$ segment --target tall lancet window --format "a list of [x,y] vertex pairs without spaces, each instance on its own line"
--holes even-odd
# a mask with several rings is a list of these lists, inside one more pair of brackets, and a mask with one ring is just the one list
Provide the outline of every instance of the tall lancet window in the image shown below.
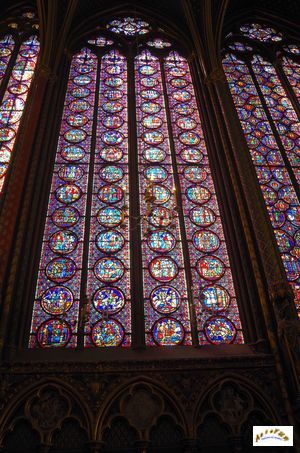
[[291,42],[280,33],[270,27],[254,23],[244,25],[228,38],[223,62],[224,68],[254,165],[286,272],[287,278],[294,290],[297,310],[300,310],[300,207],[299,203],[300,159],[299,148],[300,144],[299,101],[299,64],[300,46]]
[[188,62],[175,44],[148,22],[134,17],[115,18],[103,26],[101,34],[87,39],[82,49],[74,54],[70,69],[48,207],[34,303],[29,347],[54,348],[94,348],[140,346],[162,346],[242,343],[243,339],[231,270],[206,147]]
[[5,34],[0,33],[0,195],[3,190],[4,185],[11,161],[13,158],[13,152],[23,114],[33,78],[39,51],[39,42],[35,32],[38,27],[34,12],[25,12],[21,17],[17,18],[16,22],[8,24]]

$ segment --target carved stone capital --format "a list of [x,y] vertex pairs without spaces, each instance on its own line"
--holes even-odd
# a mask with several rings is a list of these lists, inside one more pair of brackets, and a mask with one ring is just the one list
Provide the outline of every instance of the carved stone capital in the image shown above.
[[227,83],[227,81],[222,65],[218,65],[220,66],[214,68],[207,76],[205,79],[205,83],[208,84],[223,83]]

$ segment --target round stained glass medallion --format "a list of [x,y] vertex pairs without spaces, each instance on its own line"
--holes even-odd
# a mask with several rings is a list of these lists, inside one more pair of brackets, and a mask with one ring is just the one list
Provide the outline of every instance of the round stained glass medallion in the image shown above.
[[203,182],[206,178],[207,174],[204,168],[199,166],[191,165],[193,166],[185,166],[183,173],[185,178],[189,181],[195,183],[199,183]]
[[115,101],[109,101],[111,102],[107,102],[102,105],[102,108],[105,112],[110,113],[117,113],[122,111],[124,107],[123,107],[122,103]]
[[49,279],[50,280],[56,283],[63,283],[69,280],[74,276],[76,271],[76,267],[75,263],[72,259],[68,258],[61,257],[59,258],[55,258],[48,263],[46,267],[46,274]]
[[77,100],[73,100],[69,105],[69,109],[74,112],[77,113],[81,113],[89,109],[90,105],[89,102],[83,99],[75,99]]
[[157,145],[163,142],[164,140],[164,136],[161,132],[155,131],[151,131],[143,133],[142,138],[145,142],[146,143],[150,145]]
[[83,141],[86,137],[87,135],[85,131],[81,129],[71,129],[66,132],[65,131],[64,137],[66,141],[73,143],[79,143]]
[[150,296],[150,300],[153,307],[157,312],[164,314],[170,314],[174,312],[179,308],[181,301],[180,295],[176,289],[170,286],[159,286],[152,291]]
[[175,113],[179,114],[180,115],[192,115],[192,114],[194,110],[192,106],[188,103],[179,103],[175,105],[174,108]]
[[98,196],[100,200],[104,203],[113,204],[119,202],[123,199],[124,194],[123,189],[119,186],[112,184],[111,185],[107,185],[103,186],[99,189]]
[[49,314],[54,315],[60,315],[66,313],[70,309],[73,304],[73,295],[71,291],[67,288],[63,286],[55,286],[47,289],[44,293],[41,298],[41,305],[44,311]]
[[286,220],[286,217],[284,213],[283,212],[279,212],[276,210],[271,211],[270,209],[269,214],[272,225],[274,228],[278,228],[282,227]]
[[85,87],[76,87],[71,91],[71,95],[76,98],[84,98],[90,95],[91,91],[89,88]]
[[160,256],[155,258],[150,262],[149,267],[149,271],[151,275],[154,279],[164,283],[170,282],[172,280],[177,276],[179,270],[177,264],[172,258]]
[[124,307],[125,303],[125,299],[124,295],[120,289],[112,287],[105,287],[98,289],[93,298],[93,302],[95,309],[105,316],[117,313]]
[[173,97],[175,101],[181,102],[185,102],[189,101],[192,97],[189,91],[183,90],[179,90],[181,91],[176,91],[172,93],[172,97]]
[[93,343],[96,347],[115,347],[120,345],[123,341],[125,333],[123,328],[121,324],[117,320],[111,319],[102,319],[94,325],[92,329],[91,336]]
[[115,147],[105,147],[101,149],[99,153],[99,157],[103,159],[104,161],[109,162],[117,162],[121,160],[123,156],[123,152],[122,149]]
[[161,166],[149,166],[151,167],[147,167],[144,171],[145,178],[155,183],[158,182],[162,182],[167,179],[168,174],[165,168]]
[[153,89],[152,89],[141,90],[140,94],[142,98],[150,100],[154,100],[158,98],[159,96],[159,92]]
[[161,346],[172,346],[180,344],[183,342],[185,333],[183,326],[179,321],[174,318],[170,317],[164,317],[166,318],[161,318],[155,322],[152,328],[152,335],[155,343]]
[[300,261],[293,256],[288,254],[282,254],[281,256],[287,275],[287,277],[289,281],[293,281],[298,279],[300,275]]
[[166,187],[158,184],[154,184],[151,188],[151,194],[154,198],[153,201],[153,203],[158,204],[163,204],[167,202],[170,198],[171,194],[170,190]]
[[201,151],[197,149],[191,148],[184,148],[181,152],[181,156],[182,160],[188,163],[200,163],[204,157]]
[[80,216],[78,211],[74,207],[68,206],[64,207],[60,207],[55,210],[52,215],[52,220],[55,225],[61,228],[69,228],[75,225],[78,221]]
[[168,208],[162,207],[155,207],[151,212],[148,218],[148,220],[153,226],[160,227],[166,227],[170,225],[173,219],[172,213]]
[[10,141],[15,137],[16,133],[14,129],[6,127],[0,127],[0,142],[8,142]]
[[86,75],[77,75],[79,76],[75,76],[73,79],[74,84],[80,86],[84,86],[90,84],[92,82],[92,78],[90,76]]
[[49,319],[41,324],[37,332],[37,340],[40,347],[44,348],[51,347],[51,348],[56,347],[64,347],[69,342],[71,335],[71,331],[70,327],[68,323],[59,319]]
[[23,60],[16,63],[12,72],[12,76],[16,81],[21,82],[25,82],[31,79],[32,78],[35,67],[35,62],[33,61],[27,60]]
[[197,206],[191,210],[189,216],[191,220],[195,225],[203,227],[207,227],[211,225],[215,222],[216,218],[215,214],[214,213],[210,208],[203,206]]
[[111,183],[119,181],[123,178],[124,174],[124,173],[121,167],[114,165],[105,165],[100,168],[99,173],[100,178],[105,181]]
[[158,80],[157,78],[149,77],[145,77],[140,80],[141,85],[147,88],[152,88],[158,85]]
[[161,105],[155,102],[143,102],[140,107],[143,112],[149,114],[153,114],[158,113],[161,109]]
[[108,145],[113,145],[120,144],[124,139],[124,135],[121,133],[117,131],[108,131],[102,134],[102,141]]
[[111,129],[116,129],[120,127],[121,127],[124,122],[124,121],[121,117],[117,115],[112,115],[114,116],[109,116],[105,118],[102,122],[102,123],[106,128]]
[[4,101],[3,102],[0,108],[0,121],[3,126],[7,126],[15,123],[19,121],[22,115],[24,107],[25,104],[23,100],[18,98],[9,98]]
[[165,158],[166,157],[166,153],[163,149],[157,148],[147,148],[144,153],[145,153],[145,159],[149,162],[153,163],[157,163],[162,162]]
[[168,73],[172,76],[182,77],[186,75],[186,71],[182,68],[177,66],[172,66],[174,67],[170,67]]
[[72,114],[68,116],[66,120],[69,125],[73,127],[82,127],[87,124],[88,121],[88,117],[85,115],[79,113],[77,114]]
[[119,259],[111,257],[111,258],[107,257],[103,257],[95,263],[94,272],[97,278],[101,281],[105,283],[112,283],[117,281],[121,279],[125,271],[124,265]]
[[208,341],[213,344],[228,344],[232,343],[235,339],[236,335],[236,329],[234,325],[228,318],[221,316],[214,316],[208,319],[207,319],[204,325],[204,333]]
[[219,280],[224,274],[225,272],[225,267],[222,261],[218,258],[214,256],[204,256],[198,260],[196,266],[197,266],[197,270],[200,276],[201,277],[206,280],[213,281]]
[[195,248],[200,251],[205,252],[212,252],[216,251],[219,247],[220,246],[220,242],[219,238],[216,234],[211,231],[207,230],[202,230],[195,232],[193,235],[192,241]]
[[19,54],[23,57],[27,59],[30,58],[34,58],[38,53],[38,48],[30,47],[25,46],[27,47],[22,49],[21,47]]
[[104,231],[99,233],[96,238],[96,244],[99,250],[103,252],[108,254],[111,253],[115,253],[122,249],[125,243],[125,240],[122,234],[116,231],[112,230],[107,230],[109,231]]
[[300,226],[300,206],[293,206],[289,208],[286,213],[289,220],[292,224],[296,226]]
[[148,116],[143,118],[142,123],[143,126],[149,129],[155,129],[159,128],[162,124],[162,120],[160,117],[156,116]]
[[61,230],[56,232],[50,237],[49,242],[49,246],[51,250],[55,253],[62,254],[67,254],[72,252],[76,247],[78,242],[78,239],[74,232],[69,231]]
[[285,253],[288,252],[294,247],[295,243],[293,239],[289,234],[282,230],[275,230],[274,232],[279,249],[281,253]]
[[115,101],[121,99],[123,96],[123,92],[121,90],[117,90],[113,89],[115,90],[108,90],[104,91],[103,95],[108,99],[111,101]]
[[76,65],[75,70],[80,74],[88,74],[93,71],[93,65],[85,63],[81,63],[81,64]]
[[67,147],[66,147],[61,150],[61,157],[67,161],[72,162],[80,161],[85,156],[85,152],[83,148],[79,146],[69,146]]
[[150,65],[141,65],[138,70],[140,74],[148,76],[153,75],[156,71],[155,67],[154,67]]
[[196,145],[200,143],[200,139],[199,135],[193,132],[184,132],[180,134],[179,137],[180,142],[186,145]]
[[161,253],[165,253],[169,252],[175,247],[176,241],[176,240],[173,234],[165,230],[156,230],[151,233],[148,237],[147,242],[149,248],[156,252]]
[[99,224],[105,227],[111,228],[115,227],[119,225],[123,222],[124,218],[124,212],[118,208],[110,206],[102,208],[98,211],[97,218]]
[[181,129],[186,130],[191,130],[196,128],[197,124],[192,118],[188,117],[180,117],[176,122],[177,126]]
[[107,77],[104,82],[106,86],[113,87],[120,87],[124,82],[122,78],[121,77],[117,77],[112,76],[108,77]]
[[188,187],[186,191],[187,198],[191,201],[196,204],[202,204],[206,203],[210,200],[211,196],[211,195],[210,191],[206,188],[202,186],[198,185],[193,185],[189,187]]
[[122,66],[115,64],[111,64],[113,65],[108,65],[106,68],[106,72],[109,74],[114,75],[118,75],[124,72],[124,68]]
[[221,286],[216,285],[212,285],[204,288],[200,293],[199,297],[202,305],[204,309],[214,312],[218,312],[227,309],[229,305],[230,301],[230,297],[226,289]]
[[111,31],[115,33],[122,33],[127,36],[132,36],[144,34],[148,33],[150,25],[146,22],[136,18],[126,17],[121,19],[116,19],[112,21],[107,24],[107,28]]
[[66,184],[61,186],[60,186],[56,189],[55,194],[56,197],[59,202],[67,204],[76,202],[81,196],[82,194],[81,190],[77,185],[73,184]]
[[66,182],[74,182],[82,178],[84,172],[83,171],[82,167],[78,165],[64,165],[59,168],[58,172],[59,178]]
[[8,90],[11,94],[16,95],[21,95],[27,92],[28,91],[28,87],[26,84],[18,83],[13,83],[15,84],[11,84],[8,86]]

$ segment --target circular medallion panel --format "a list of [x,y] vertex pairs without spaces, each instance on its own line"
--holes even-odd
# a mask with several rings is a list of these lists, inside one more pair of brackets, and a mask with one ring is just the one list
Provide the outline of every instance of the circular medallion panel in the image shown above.
[[216,218],[215,214],[214,213],[210,208],[203,206],[198,206],[193,208],[190,212],[189,216],[191,220],[194,224],[198,226],[207,227],[211,225],[215,222]]
[[162,119],[158,116],[147,116],[143,118],[142,123],[143,126],[149,129],[156,129],[162,126]]
[[183,326],[179,321],[174,318],[170,317],[166,317],[160,319],[156,321],[152,328],[152,335],[155,343],[161,346],[171,346],[180,344],[183,342],[185,333]]
[[108,90],[104,91],[103,95],[108,99],[111,101],[113,101],[121,99],[123,96],[123,92],[120,90],[114,89],[112,90]]
[[78,242],[78,238],[77,237],[74,233],[70,231],[60,230],[51,235],[50,239],[49,240],[49,246],[51,250],[55,253],[62,254],[67,254],[72,252],[76,247]]
[[79,143],[81,142],[85,139],[87,135],[85,131],[81,129],[71,129],[66,132],[65,132],[64,136],[65,140],[71,143]]
[[195,129],[197,125],[196,121],[189,117],[180,117],[176,122],[177,126],[181,129],[186,130],[191,130]]
[[153,307],[157,312],[164,314],[170,314],[174,312],[179,308],[181,301],[180,295],[176,289],[170,286],[159,286],[152,291],[150,296],[150,300]]
[[162,257],[157,257],[152,260],[149,265],[149,271],[151,275],[154,279],[164,283],[170,282],[172,280],[177,276],[179,270],[177,264],[172,258],[166,257],[160,256]]
[[106,85],[110,87],[120,87],[124,82],[122,78],[121,77],[117,77],[111,76],[109,77],[107,77],[104,82],[105,84]]
[[122,103],[121,103],[117,101],[109,101],[111,102],[107,102],[102,105],[102,108],[105,112],[110,113],[117,113],[122,111],[124,107],[123,107]]
[[68,182],[74,182],[80,179],[83,175],[83,168],[79,165],[62,165],[59,169],[58,171],[58,175],[63,181]]
[[105,185],[100,188],[98,194],[99,199],[104,203],[112,204],[120,202],[123,199],[124,195],[123,189],[119,186],[112,184],[110,185]]
[[99,233],[96,238],[96,244],[99,250],[103,252],[108,254],[111,253],[115,253],[121,250],[125,244],[125,240],[122,234],[113,230],[107,230],[109,231],[104,231]]
[[220,242],[219,238],[216,234],[209,230],[201,230],[194,233],[192,240],[194,247],[198,250],[207,253],[216,251],[219,247],[220,246]]
[[230,301],[230,297],[226,289],[221,286],[216,285],[212,285],[204,288],[200,293],[199,297],[202,305],[204,309],[214,312],[218,312],[227,309],[229,305]]
[[124,122],[124,121],[121,117],[117,115],[112,115],[114,116],[109,116],[104,119],[103,122],[102,122],[105,127],[109,129],[116,129],[120,127],[121,127]]
[[157,165],[158,166],[151,166],[147,167],[144,171],[145,178],[150,181],[154,183],[158,182],[162,182],[165,181],[168,175],[168,174],[165,168]]
[[171,67],[168,72],[169,72],[169,74],[173,76],[182,77],[186,75],[186,70],[178,66],[173,66],[175,67]]
[[184,132],[180,134],[179,137],[180,142],[186,145],[191,145],[189,146],[197,145],[200,143],[200,139],[199,135],[194,132]]
[[88,121],[88,117],[86,115],[78,113],[74,114],[72,114],[68,116],[66,120],[68,124],[72,127],[82,127],[86,125]]
[[155,102],[143,102],[140,107],[143,112],[149,114],[153,114],[158,113],[161,109],[161,105]]
[[157,78],[149,77],[145,77],[140,80],[141,85],[147,88],[152,88],[158,85],[158,80]]
[[184,162],[191,163],[200,163],[204,157],[201,151],[197,149],[193,148],[184,148],[181,152],[181,157]]
[[204,168],[199,166],[193,165],[189,166],[185,166],[183,173],[185,178],[189,181],[195,183],[199,183],[203,182],[206,178],[207,174]]
[[153,226],[160,227],[167,227],[172,223],[173,217],[172,212],[167,208],[160,206],[153,209],[152,210],[148,218],[148,220]]
[[59,202],[67,204],[73,203],[77,201],[81,196],[82,193],[80,188],[77,185],[73,184],[66,184],[57,188],[55,192],[56,197]]
[[166,156],[166,152],[163,150],[159,148],[147,148],[145,151],[145,159],[149,162],[154,163],[158,163],[162,162],[165,158]]
[[146,75],[146,76],[153,75],[156,71],[156,70],[153,66],[147,65],[141,65],[138,70],[141,73],[139,74]]
[[121,133],[117,131],[108,131],[102,134],[102,139],[105,144],[110,145],[116,145],[121,143],[124,139],[124,135]]
[[206,321],[204,325],[204,333],[208,341],[213,344],[228,344],[232,343],[235,339],[236,335],[236,329],[234,325],[228,318],[221,316],[213,316]]
[[196,266],[197,266],[197,270],[200,276],[201,277],[206,280],[213,281],[219,280],[224,274],[225,272],[225,267],[223,262],[218,258],[214,256],[204,256],[198,260]]
[[71,279],[75,274],[76,270],[76,266],[74,261],[69,258],[60,257],[62,258],[55,258],[48,263],[45,271],[48,278],[52,281],[56,283],[63,283]]
[[90,76],[86,75],[78,75],[73,78],[74,85],[75,84],[79,86],[83,86],[87,85],[91,83],[92,79]]
[[66,161],[73,162],[80,161],[85,156],[85,152],[83,148],[79,146],[71,145],[72,146],[68,146],[62,149],[61,154],[61,155]]
[[44,293],[41,298],[41,305],[44,311],[49,314],[54,315],[60,315],[66,313],[70,309],[73,304],[73,295],[71,291],[67,288],[63,286],[55,286],[47,289]]
[[92,329],[91,336],[93,344],[97,347],[115,347],[120,345],[123,341],[125,333],[124,334],[124,329],[121,324],[117,320],[111,319],[102,319],[94,325]]
[[124,265],[118,258],[113,258],[103,257],[95,263],[94,271],[97,278],[101,281],[105,283],[113,283],[121,279],[125,271]]
[[105,147],[101,149],[99,153],[99,157],[103,159],[104,161],[109,162],[118,162],[122,159],[123,155],[123,153],[122,149],[115,147]]
[[166,187],[162,185],[156,184],[154,184],[151,188],[151,194],[153,198],[153,203],[158,204],[163,204],[167,202],[170,198],[171,194],[170,190]]
[[181,78],[177,77],[179,78],[174,78],[170,80],[170,85],[175,88],[179,89],[184,88],[189,84],[189,82],[183,78],[179,77]]
[[172,95],[173,99],[179,102],[185,102],[189,101],[192,97],[189,91],[183,90],[179,90],[181,91],[176,91],[172,93]]
[[192,106],[188,103],[179,103],[175,105],[174,108],[175,113],[179,114],[180,115],[192,115],[192,114],[194,110]]
[[121,167],[114,165],[105,165],[107,166],[102,166],[99,171],[99,175],[101,179],[107,182],[111,183],[119,181],[123,178],[124,174],[124,173]]
[[51,347],[51,348],[56,347],[64,347],[69,342],[71,335],[71,331],[70,327],[68,323],[59,319],[49,319],[40,325],[37,332],[37,340],[40,347],[44,348]]
[[0,108],[0,121],[3,126],[8,126],[13,124],[19,121],[22,115],[24,107],[25,104],[23,100],[18,98],[11,98],[13,97],[6,99],[2,104]]
[[281,256],[287,275],[287,277],[289,281],[293,281],[298,279],[300,275],[300,263],[298,259],[289,254],[282,254]]
[[52,215],[52,220],[55,225],[61,228],[69,228],[75,225],[78,221],[80,217],[79,212],[74,207],[70,206],[65,206],[67,207],[60,207],[55,210]]
[[157,99],[160,95],[161,94],[157,91],[153,89],[144,89],[146,90],[142,90],[140,94],[143,99],[149,100],[153,100]]
[[110,206],[102,208],[98,211],[97,218],[99,224],[105,227],[111,228],[115,227],[119,225],[123,222],[124,218],[124,213],[121,209],[114,207]]
[[210,200],[211,196],[211,195],[210,191],[206,188],[202,186],[198,185],[193,185],[189,187],[188,187],[186,191],[186,195],[189,200],[196,204],[202,204],[206,203]]
[[76,87],[71,91],[71,95],[76,98],[84,98],[90,95],[91,91],[89,88],[85,87]]
[[98,290],[95,294],[93,298],[93,302],[95,309],[105,316],[117,313],[124,307],[125,303],[125,299],[124,295],[120,289],[112,287],[103,287]]
[[149,132],[144,132],[142,136],[143,141],[148,144],[151,145],[158,145],[164,141],[164,137],[163,133],[156,131],[147,131]]
[[148,237],[147,242],[149,248],[156,252],[161,253],[165,253],[169,252],[175,247],[176,241],[176,240],[173,234],[165,230],[156,230],[151,233]]

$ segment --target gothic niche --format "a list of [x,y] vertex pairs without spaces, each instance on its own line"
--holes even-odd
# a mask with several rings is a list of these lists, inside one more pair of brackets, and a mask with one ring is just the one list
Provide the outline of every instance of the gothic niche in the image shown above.
[[212,452],[222,448],[222,452],[229,453],[233,451],[252,451],[252,425],[263,424],[261,425],[276,424],[276,421],[267,406],[257,394],[255,389],[246,388],[243,384],[230,379],[222,380],[222,381],[209,391],[202,401],[198,409],[196,418],[198,427],[197,428],[198,445],[201,446],[201,452]]
[[176,407],[168,398],[150,384],[138,383],[130,386],[119,398],[115,400],[107,410],[102,426],[102,439],[104,443],[103,452],[108,453],[117,452],[122,446],[122,452],[131,453],[138,446],[147,446],[147,451],[152,453],[167,452],[173,453],[182,451],[182,442],[184,435],[183,422]]

